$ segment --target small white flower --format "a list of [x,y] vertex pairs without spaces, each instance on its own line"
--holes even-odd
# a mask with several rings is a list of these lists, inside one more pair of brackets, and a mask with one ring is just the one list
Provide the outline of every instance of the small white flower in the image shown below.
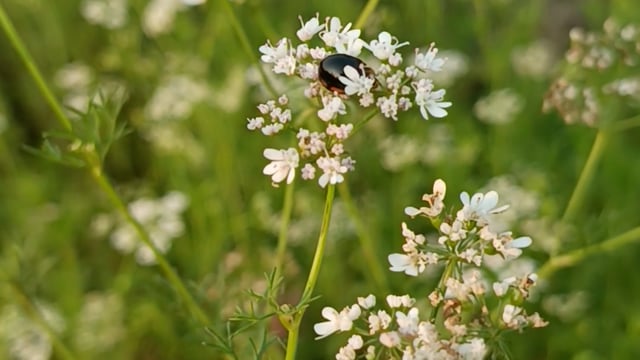
[[487,350],[484,340],[481,338],[474,338],[464,343],[455,346],[455,349],[458,353],[462,359],[471,360],[480,360],[484,359],[486,354]]
[[509,277],[499,282],[497,282],[493,283],[493,289],[496,296],[500,297],[504,296],[511,285],[515,283],[516,279],[516,277]]
[[334,309],[330,307],[326,307],[322,309],[322,315],[327,321],[315,324],[314,326],[314,330],[319,336],[315,339],[320,339],[330,335],[337,331],[343,332],[351,330],[353,325],[353,321],[359,317],[361,313],[361,309],[356,304],[350,307],[346,307],[339,313]]
[[399,311],[395,313],[396,317],[396,322],[398,325],[398,330],[400,334],[405,335],[412,336],[416,334],[418,330],[418,324],[420,321],[418,308],[411,308],[405,315],[403,312]]
[[384,346],[388,348],[392,348],[397,346],[401,344],[401,339],[399,335],[396,331],[392,331],[390,332],[386,332],[381,334],[379,338],[380,343]]
[[254,118],[249,118],[248,120],[247,129],[252,130],[261,129],[264,123],[264,118],[262,117],[256,117]]
[[302,27],[295,33],[301,41],[307,41],[311,39],[316,34],[322,30],[325,26],[319,24],[318,13],[316,16],[312,18],[305,23],[303,23],[302,17],[299,17]]
[[440,118],[445,117],[448,113],[443,109],[450,107],[453,103],[442,101],[446,92],[444,89],[433,91],[433,85],[430,79],[421,79],[417,82],[412,83],[416,93],[415,98],[415,104],[420,107],[421,114],[424,119],[428,119],[430,115],[436,118]]
[[374,334],[381,330],[387,329],[391,323],[392,319],[390,315],[385,311],[379,309],[377,313],[371,313],[366,321],[369,323],[369,334]]
[[370,93],[371,89],[375,83],[375,80],[367,75],[365,72],[361,74],[358,70],[351,66],[345,66],[345,68],[343,69],[345,76],[340,76],[339,79],[345,86],[344,93],[349,96],[356,94],[360,96]]
[[348,343],[348,345],[352,347],[353,349],[358,350],[362,348],[364,344],[364,342],[361,336],[359,335],[353,335],[349,338]]
[[438,58],[436,56],[439,50],[433,46],[435,45],[432,43],[429,48],[424,54],[416,52],[415,63],[416,67],[424,71],[431,71],[436,72],[441,71],[445,61],[444,59]]
[[511,328],[518,328],[520,324],[521,324],[527,321],[522,314],[523,310],[522,308],[510,304],[506,304],[504,308],[502,316],[502,319],[505,324],[506,325]]
[[366,309],[370,309],[374,307],[376,303],[376,298],[373,294],[369,294],[366,298],[360,297],[357,298],[358,303],[361,308]]
[[396,49],[409,44],[408,42],[399,43],[398,38],[392,37],[390,33],[386,32],[381,32],[376,40],[372,40],[369,44],[365,44],[364,47],[368,49],[372,52],[374,56],[380,60],[386,60],[393,56]]
[[306,180],[310,180],[314,178],[316,169],[311,164],[307,163],[301,170],[301,175],[302,179]]
[[295,179],[295,170],[298,166],[299,160],[298,152],[293,147],[286,150],[280,150],[268,148],[263,151],[263,156],[272,162],[263,168],[263,174],[271,176],[273,183],[281,183],[285,178],[288,185]]
[[408,255],[406,254],[400,254],[396,253],[388,255],[388,260],[391,266],[389,269],[394,272],[403,272],[408,275],[412,276],[416,276],[424,271],[425,267],[425,261],[422,261],[420,254],[416,252]]
[[399,296],[391,294],[386,297],[387,304],[392,308],[408,307],[412,307],[416,300],[407,295],[406,295]]
[[343,174],[347,172],[348,168],[340,163],[340,161],[335,158],[331,157],[319,157],[316,162],[317,165],[323,172],[318,181],[320,186],[324,188],[328,184],[332,185],[343,182],[344,178]]
[[424,214],[428,217],[437,217],[441,213],[444,208],[444,200],[446,193],[446,183],[442,179],[438,179],[434,182],[433,189],[433,193],[423,195],[422,200],[426,202],[429,206],[418,209],[414,207],[406,207],[404,210],[405,214],[412,217],[412,218],[420,214]]
[[498,192],[490,191],[485,194],[481,193],[476,193],[471,198],[467,192],[462,192],[460,195],[460,199],[463,204],[463,209],[456,214],[458,218],[464,221],[468,221],[470,220],[479,222],[480,226],[487,224],[489,215],[496,214],[504,211],[509,207],[507,205],[496,208],[499,198]]
[[336,118],[338,115],[342,115],[346,114],[346,106],[340,97],[336,96],[322,96],[322,102],[324,106],[322,109],[318,110],[317,114],[320,119],[324,121],[329,121]]

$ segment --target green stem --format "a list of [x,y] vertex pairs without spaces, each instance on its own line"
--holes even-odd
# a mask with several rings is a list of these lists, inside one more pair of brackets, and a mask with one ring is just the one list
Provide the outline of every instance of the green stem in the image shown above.
[[537,272],[538,276],[541,278],[547,278],[556,271],[562,268],[572,266],[589,256],[603,252],[611,251],[640,240],[640,226],[635,228],[617,236],[608,239],[600,243],[595,244],[579,249],[573,251],[566,254],[550,258]]
[[298,311],[295,316],[289,329],[288,336],[286,354],[286,360],[294,360],[296,354],[300,325],[303,317],[306,310],[307,304],[312,295],[319,275],[321,264],[323,259],[330,222],[335,192],[335,185],[329,185],[327,191],[324,210],[320,232],[312,264],[305,287],[298,306]]
[[46,332],[49,339],[51,340],[57,356],[56,357],[67,360],[75,360],[76,358],[70,350],[58,336],[57,332],[52,327],[46,320],[43,315],[31,300],[24,292],[22,288],[17,284],[10,282],[10,286],[16,296],[17,301],[22,309],[23,309],[30,319],[34,321]]
[[610,130],[613,132],[615,132],[627,130],[635,127],[639,127],[640,125],[640,115],[638,115],[633,117],[611,124]]
[[72,127],[71,123],[65,114],[61,106],[48,86],[27,49],[17,33],[12,23],[6,13],[2,5],[0,3],[0,25],[7,36],[11,44],[19,56],[31,76],[34,80],[38,88],[53,111],[56,117],[65,130],[71,131]]
[[361,249],[368,269],[367,273],[370,274],[378,290],[384,293],[388,292],[385,273],[380,261],[379,262],[374,251],[376,247],[368,231],[359,214],[357,207],[354,202],[347,184],[344,182],[338,185],[338,189],[342,200],[351,219],[354,223],[357,231]]
[[372,110],[363,117],[359,122],[355,123],[354,127],[350,135],[351,136],[352,136],[356,133],[361,130],[361,129],[364,125],[378,114],[378,110]]
[[[116,208],[133,227],[141,239],[152,251],[159,265],[165,274],[168,280],[174,287],[178,294],[185,303],[185,305],[201,325],[206,326],[210,324],[210,322],[206,315],[195,302],[180,279],[170,266],[168,262],[153,244],[148,234],[142,227],[133,217],[117,194],[108,180],[104,177],[100,165],[97,161],[98,157],[93,154],[86,154],[85,162],[90,169],[90,172],[94,179],[111,201]],[[72,128],[71,123],[62,110],[62,107],[50,90],[28,52],[23,44],[5,13],[0,4],[0,24],[10,40],[30,74],[36,83],[40,91],[53,110],[60,123],[67,131],[71,132]]]
[[115,208],[134,229],[142,242],[151,249],[158,264],[168,280],[172,285],[180,298],[184,301],[185,305],[192,315],[201,325],[206,326],[210,325],[210,321],[205,313],[197,304],[186,288],[182,281],[170,265],[164,256],[153,243],[148,233],[143,227],[131,214],[108,180],[103,173],[97,164],[91,167],[91,174],[100,187],[107,196]]
[[363,27],[366,21],[376,7],[379,1],[377,0],[369,0],[363,9],[355,23],[354,27],[355,29],[359,29]]
[[274,98],[278,96],[277,92],[270,82],[262,65],[256,56],[246,33],[238,20],[229,0],[220,0],[219,2],[221,3],[228,15],[228,19],[232,27],[239,39],[242,47],[246,54],[252,61],[259,71],[261,78],[268,91]]
[[592,181],[596,173],[598,163],[602,156],[610,138],[610,133],[599,129],[595,139],[590,153],[578,180],[562,218],[562,222],[565,223],[573,221],[577,215],[584,202],[588,186]]
[[[447,279],[451,277],[458,263],[456,258],[451,258],[448,262],[442,274],[437,287],[437,291],[443,294],[446,287],[446,283]],[[432,309],[430,320],[433,321],[436,319],[437,313],[440,307],[440,304]]]
[[311,268],[303,294],[302,298],[304,301],[308,300],[311,296],[315,287],[318,278],[321,265],[323,259],[327,236],[329,228],[335,192],[335,185],[329,185],[327,191],[321,227],[318,241]]
[[293,205],[294,182],[286,186],[283,207],[280,220],[280,226],[277,246],[275,267],[276,269],[276,274],[275,279],[277,280],[282,272],[282,268],[286,254],[288,235],[288,229],[292,211]]

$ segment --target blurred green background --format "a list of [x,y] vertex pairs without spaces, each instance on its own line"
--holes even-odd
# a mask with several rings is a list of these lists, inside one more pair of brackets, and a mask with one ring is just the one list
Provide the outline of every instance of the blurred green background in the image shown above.
[[[175,190],[187,197],[189,206],[174,219],[178,227],[167,257],[213,320],[211,327],[220,330],[235,307],[248,303],[246,289],[264,287],[264,273],[271,271],[284,188],[274,189],[261,171],[266,163],[261,149],[277,146],[271,140],[246,130],[246,118],[256,116],[255,105],[267,99],[255,68],[259,45],[294,35],[299,26],[298,16],[339,16],[344,23],[356,21],[366,1],[312,1],[210,0],[199,6],[183,7],[160,1],[124,0],[2,0],[2,4],[56,95],[68,106],[82,107],[98,90],[121,85],[130,95],[118,119],[132,131],[112,147],[104,168],[123,200],[158,199]],[[403,114],[397,122],[375,117],[348,145],[358,167],[346,181],[372,236],[377,258],[386,268],[386,255],[400,249],[404,206],[417,205],[437,177],[447,181],[450,205],[462,190],[496,189],[504,202],[521,209],[509,223],[515,233],[531,235],[535,243],[526,255],[539,266],[554,253],[562,253],[601,241],[640,225],[640,129],[618,132],[610,142],[573,228],[559,222],[597,131],[580,125],[566,126],[557,114],[540,112],[544,94],[560,70],[571,27],[599,30],[611,15],[623,23],[640,20],[637,0],[546,1],[538,0],[429,0],[425,1],[380,1],[363,28],[363,39],[371,40],[384,30],[411,44],[403,52],[435,42],[453,64],[435,84],[447,89],[446,100],[454,102],[447,118],[423,121],[416,110]],[[122,255],[112,244],[118,221],[109,202],[85,170],[51,163],[26,152],[23,145],[39,147],[43,134],[60,127],[3,33],[0,39],[0,261],[4,285],[0,293],[0,358],[63,358],[36,336],[15,344],[20,334],[38,333],[24,315],[24,296],[36,303],[59,337],[79,359],[221,359],[216,349],[201,344],[211,340],[196,326],[156,267],[138,265],[135,255]],[[640,250],[634,243],[616,251],[595,255],[571,268],[557,271],[542,285],[528,307],[541,313],[551,325],[509,338],[515,359],[635,359],[640,357],[640,281],[636,279]],[[323,306],[342,307],[375,290],[352,224],[338,199],[328,249],[316,292],[320,296],[304,317],[299,359],[330,359],[346,339],[336,336],[316,342],[312,328]],[[297,184],[282,302],[296,302],[310,267],[325,193],[313,182]],[[386,277],[391,292],[423,297],[431,291],[433,278],[415,280],[389,271]],[[229,5],[249,39],[253,54],[244,51],[230,15]],[[620,110],[627,117],[638,113],[638,106]],[[268,328],[275,335],[283,335],[275,320]],[[278,78],[276,88],[285,88]]]

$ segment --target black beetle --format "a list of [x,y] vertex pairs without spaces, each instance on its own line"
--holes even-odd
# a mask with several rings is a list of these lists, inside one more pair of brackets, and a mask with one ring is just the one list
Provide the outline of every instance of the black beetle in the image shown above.
[[318,79],[323,86],[329,90],[340,94],[344,94],[345,85],[339,79],[340,76],[345,76],[344,69],[346,66],[350,66],[359,71],[361,75],[366,75],[373,78],[373,70],[366,65],[363,61],[358,58],[344,54],[331,54],[324,58],[320,63],[318,69]]

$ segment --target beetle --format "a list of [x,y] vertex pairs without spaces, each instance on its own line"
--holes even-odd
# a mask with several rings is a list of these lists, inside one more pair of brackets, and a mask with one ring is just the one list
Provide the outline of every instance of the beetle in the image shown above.
[[322,85],[330,91],[340,94],[344,94],[345,85],[339,79],[340,76],[345,76],[344,69],[346,66],[350,66],[359,71],[361,75],[365,75],[372,78],[374,77],[373,70],[366,65],[363,61],[356,57],[344,54],[331,54],[326,57],[319,63],[318,70],[318,79]]

